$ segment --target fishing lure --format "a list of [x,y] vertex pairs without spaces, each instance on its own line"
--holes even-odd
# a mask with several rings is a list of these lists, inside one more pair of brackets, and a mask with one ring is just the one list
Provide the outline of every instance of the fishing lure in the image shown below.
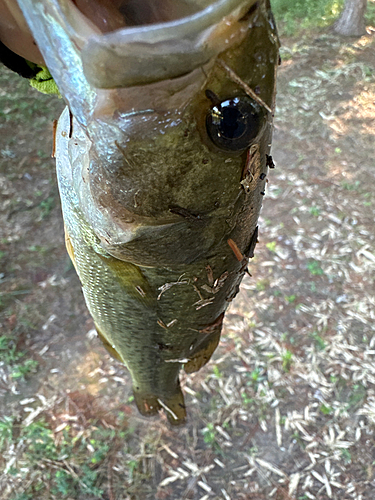
[[131,373],[135,402],[142,415],[154,415],[163,407],[171,424],[184,423],[186,411],[178,374],[182,366],[187,374],[198,370],[210,359],[219,342],[225,310],[236,295],[257,241],[257,222],[264,192],[270,150],[279,44],[268,0],[126,0],[59,0],[17,0],[47,66],[68,106],[58,122],[56,132],[56,156],[58,180],[66,232],[66,245],[81,282],[85,299],[100,336],[108,350],[125,364]]

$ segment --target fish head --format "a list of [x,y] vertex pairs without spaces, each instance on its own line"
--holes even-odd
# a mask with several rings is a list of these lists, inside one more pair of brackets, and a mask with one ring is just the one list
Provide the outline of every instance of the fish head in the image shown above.
[[[164,259],[158,249],[169,243],[173,257],[169,266],[191,262],[216,244],[217,225],[222,225],[222,232],[235,223],[237,199],[245,195],[242,182],[250,146],[259,143],[262,157],[269,151],[273,101],[275,68],[278,55],[278,42],[267,2],[251,0],[96,0],[18,0],[45,60],[74,118],[74,124],[82,129],[82,145],[87,154],[84,168],[80,167],[75,178],[85,216],[94,228],[106,250],[114,256],[145,265],[159,264]],[[213,228],[205,231],[198,245],[194,234],[189,242],[180,238],[165,239],[165,232],[173,225],[180,234],[180,223],[193,224],[198,222]],[[135,239],[143,239],[148,230],[153,236],[154,245],[141,258],[133,243]]]

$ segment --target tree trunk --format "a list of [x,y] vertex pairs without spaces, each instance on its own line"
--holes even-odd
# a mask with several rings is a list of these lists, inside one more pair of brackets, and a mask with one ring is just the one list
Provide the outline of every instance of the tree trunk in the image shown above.
[[367,0],[346,0],[344,8],[342,13],[340,17],[334,26],[335,32],[341,35],[346,36],[361,36],[366,33],[365,26],[365,21],[364,17],[366,9],[367,4]]

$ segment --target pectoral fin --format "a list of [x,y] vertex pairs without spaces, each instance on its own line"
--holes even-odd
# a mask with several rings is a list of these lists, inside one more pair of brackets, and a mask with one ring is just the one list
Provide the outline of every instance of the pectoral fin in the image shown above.
[[124,361],[120,355],[117,351],[110,343],[107,339],[101,332],[97,325],[95,325],[98,335],[104,346],[111,356],[123,363]]

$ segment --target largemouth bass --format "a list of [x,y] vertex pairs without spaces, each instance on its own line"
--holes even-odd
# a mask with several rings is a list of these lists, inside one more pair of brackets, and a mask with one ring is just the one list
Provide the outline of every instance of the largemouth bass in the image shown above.
[[58,124],[56,135],[57,172],[65,225],[67,249],[81,281],[85,298],[99,335],[110,352],[124,363],[131,373],[135,402],[142,415],[154,415],[163,407],[171,424],[184,423],[186,411],[179,380],[181,366],[188,373],[198,370],[209,360],[219,342],[225,310],[236,295],[257,241],[257,222],[264,192],[270,152],[275,90],[275,71],[278,61],[278,40],[268,0],[17,0],[42,56],[67,104]]

